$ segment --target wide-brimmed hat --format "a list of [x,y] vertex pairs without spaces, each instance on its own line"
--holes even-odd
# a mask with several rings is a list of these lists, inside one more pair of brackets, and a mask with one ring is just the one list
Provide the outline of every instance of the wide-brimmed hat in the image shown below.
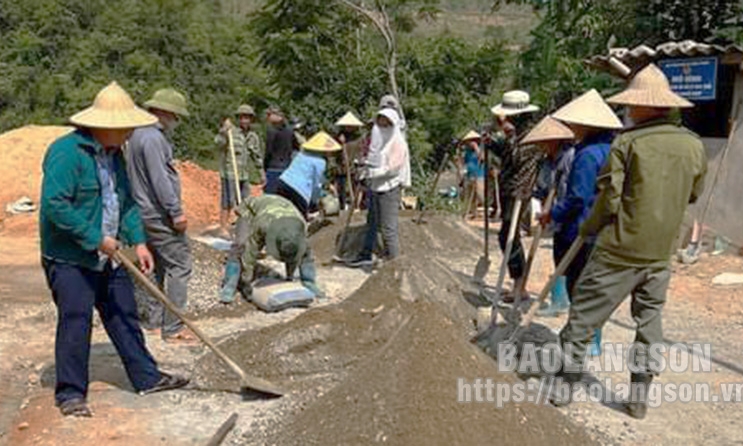
[[364,123],[350,111],[349,111],[335,123],[335,125],[341,127],[341,126],[346,127],[363,127]]
[[144,106],[150,109],[157,109],[176,114],[181,116],[188,117],[189,113],[187,109],[187,102],[185,96],[179,92],[171,88],[166,88],[156,91],[150,100],[144,103]]
[[256,116],[254,108],[252,106],[245,104],[239,106],[236,112],[237,116],[246,115],[255,117]]
[[464,142],[472,140],[479,140],[481,137],[481,135],[475,131],[474,130],[470,130],[462,139],[461,141]]
[[596,89],[592,89],[567,104],[552,114],[552,117],[564,123],[580,125],[590,127],[606,129],[619,129],[623,128],[623,124],[610,107],[603,99]]
[[297,265],[306,251],[305,223],[299,216],[295,218],[289,217],[282,217],[273,222],[269,227],[266,234],[266,250],[269,255],[278,260],[290,264]]
[[549,141],[572,140],[575,138],[573,131],[568,127],[557,120],[550,116],[546,116],[521,140],[521,144],[531,144]]
[[302,144],[302,149],[320,152],[333,152],[342,150],[342,146],[334,139],[330,135],[323,131],[320,131],[313,136],[308,140]]
[[653,108],[689,108],[695,105],[674,92],[671,88],[668,80],[664,73],[654,64],[650,64],[645,68],[638,72],[629,83],[629,87],[624,91],[608,99],[607,102],[618,105],[650,107]]
[[69,121],[74,125],[89,128],[114,129],[128,129],[152,125],[158,122],[158,118],[137,106],[127,92],[116,83],[112,82],[97,94],[92,106],[73,115]]
[[519,90],[515,90],[504,93],[501,103],[492,108],[491,111],[494,115],[506,117],[507,116],[512,116],[539,111],[539,107],[530,103],[530,95],[526,92]]

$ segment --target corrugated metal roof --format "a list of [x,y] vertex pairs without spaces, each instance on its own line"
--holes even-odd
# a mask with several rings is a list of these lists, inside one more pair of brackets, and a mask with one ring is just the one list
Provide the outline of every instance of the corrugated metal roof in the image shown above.
[[643,44],[632,49],[624,48],[613,48],[609,50],[609,54],[594,56],[585,61],[590,65],[603,70],[614,70],[609,61],[612,57],[620,61],[633,70],[643,66],[650,62],[660,59],[671,58],[714,56],[743,56],[743,48],[736,45],[721,46],[717,45],[711,45],[687,40],[679,42],[668,42],[653,48]]

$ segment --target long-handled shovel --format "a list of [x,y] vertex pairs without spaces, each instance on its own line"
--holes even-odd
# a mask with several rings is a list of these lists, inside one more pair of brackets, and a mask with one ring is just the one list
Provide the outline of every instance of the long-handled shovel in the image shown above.
[[[348,154],[347,145],[344,139],[342,156],[346,172],[346,180],[349,190],[351,198],[351,212],[356,208],[356,201],[355,199],[356,195],[354,189],[353,181],[350,162]],[[338,191],[340,196],[341,191]]]
[[[484,284],[484,279],[490,269],[491,263],[489,253],[489,207],[488,209],[489,200],[486,199],[485,209],[484,242],[484,254],[477,262],[473,276],[473,281],[477,284]],[[489,151],[485,149],[484,145],[481,140],[480,146],[481,154],[484,150],[484,166],[486,174],[485,177],[485,185],[486,196],[489,189]]]
[[541,292],[536,303],[532,306],[524,317],[518,329],[509,337],[509,342],[515,339],[519,330],[523,330],[529,327],[541,304],[545,302],[550,292],[554,286],[558,278],[563,275],[569,266],[578,254],[582,248],[584,243],[584,238],[579,235],[573,243],[568,251],[562,259],[548,282],[544,287]]
[[489,299],[491,302],[491,307],[482,307],[478,309],[477,318],[476,322],[479,330],[491,325],[491,321],[496,320],[498,305],[501,299],[501,295],[509,258],[512,250],[516,232],[519,221],[518,217],[520,214],[522,203],[521,199],[517,199],[514,204],[511,222],[508,233],[506,246],[503,253],[503,257],[500,268],[498,280],[496,285],[495,294]]
[[[534,234],[523,276],[518,285],[518,289],[525,289],[529,279],[532,268],[544,230],[544,227],[540,224],[537,228]],[[554,188],[549,191],[548,196],[545,202],[544,213],[550,213],[556,193],[556,189]]]
[[[433,197],[441,175],[443,171],[447,166],[449,161],[450,153],[447,152],[444,157],[435,177],[432,185],[430,189],[426,198],[429,200]],[[429,206],[424,205],[420,212],[418,217],[415,223],[419,225],[423,222],[423,218]]]
[[[547,283],[542,289],[536,302],[522,319],[519,325],[509,338],[509,342],[515,339],[519,331],[529,327],[541,304],[545,302],[550,292],[554,286],[558,278],[564,274],[583,246],[584,238],[579,236],[574,242],[566,254],[565,254]],[[481,318],[478,312],[477,328],[478,334],[476,341],[484,339],[490,336],[494,330],[501,329],[495,322],[495,317],[493,317],[488,321]],[[497,310],[493,308],[493,314],[495,315]],[[509,330],[509,327],[505,327],[504,330]]]
[[232,127],[228,132],[228,144],[232,163],[235,186],[236,192],[237,204],[240,205],[242,201],[242,192],[240,186],[240,181],[238,171],[234,146],[234,142],[232,132]]
[[[349,228],[357,206],[355,203],[351,208],[349,208],[346,215],[346,219],[336,247],[336,251],[333,257],[333,262],[345,262],[341,255],[346,242],[347,237]],[[360,187],[356,194],[360,195],[364,192]],[[356,203],[360,200],[356,197],[352,197],[353,202]]]
[[166,309],[171,312],[179,319],[219,358],[236,374],[240,377],[241,383],[241,388],[240,390],[243,395],[249,394],[251,390],[257,391],[264,394],[278,397],[283,396],[284,391],[272,383],[258,377],[248,375],[235,361],[228,356],[215,344],[179,310],[149,278],[136,267],[131,260],[118,251],[114,256],[115,260],[121,263],[129,273],[135,277],[148,291],[153,297],[163,304]]

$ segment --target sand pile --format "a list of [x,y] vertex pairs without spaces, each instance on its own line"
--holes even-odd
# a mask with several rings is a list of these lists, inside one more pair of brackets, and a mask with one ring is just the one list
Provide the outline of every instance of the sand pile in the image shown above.
[[218,172],[206,170],[191,161],[182,161],[176,163],[176,168],[180,174],[182,190],[182,198],[185,212],[192,229],[202,229],[219,221],[220,189],[220,182]]
[[4,220],[4,232],[13,234],[36,235],[38,218],[36,213],[26,215],[12,216],[5,213],[6,205],[24,196],[31,198],[34,203],[38,203],[42,176],[41,165],[48,145],[61,136],[71,131],[72,127],[44,126],[29,125],[0,135],[0,220]]
[[[42,177],[41,166],[47,148],[53,141],[72,130],[72,127],[45,126],[29,125],[0,135],[0,219],[3,223],[1,230],[6,234],[26,236],[35,236],[38,231],[38,213],[14,216],[5,213],[6,205],[26,195],[38,204]],[[192,162],[179,162],[176,167],[181,175],[184,205],[188,217],[193,228],[200,229],[218,221],[219,205],[219,177],[218,173],[202,169]]]
[[[407,256],[385,265],[365,282],[357,292],[340,304],[307,311],[289,323],[235,335],[220,344],[249,372],[279,383],[292,392],[281,400],[278,422],[255,422],[245,439],[249,444],[486,444],[497,442],[504,444],[590,444],[590,440],[553,408],[526,404],[511,404],[502,409],[486,403],[461,404],[457,402],[457,379],[491,378],[496,382],[515,382],[516,377],[498,374],[493,361],[469,341],[475,309],[462,297],[462,281],[430,254],[448,256],[475,243],[459,231],[451,220],[435,219],[429,225],[419,226],[405,219],[401,221],[403,245]],[[212,354],[207,354],[196,364],[194,381],[205,388],[238,389],[239,383]],[[318,236],[334,239],[334,226],[321,230]]]

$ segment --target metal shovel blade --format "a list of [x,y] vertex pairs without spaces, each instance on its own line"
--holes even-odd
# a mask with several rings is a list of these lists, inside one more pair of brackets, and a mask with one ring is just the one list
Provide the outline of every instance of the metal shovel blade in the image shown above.
[[485,277],[488,273],[491,265],[491,261],[488,257],[482,256],[478,261],[476,265],[474,274],[473,278],[474,282],[480,284],[484,282]]

